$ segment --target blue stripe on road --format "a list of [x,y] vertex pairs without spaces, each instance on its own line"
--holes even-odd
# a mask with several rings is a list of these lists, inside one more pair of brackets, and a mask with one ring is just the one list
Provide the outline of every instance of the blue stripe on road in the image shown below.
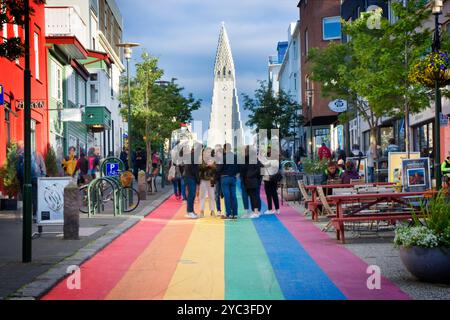
[[[252,220],[263,244],[283,293],[286,299],[299,300],[343,300],[347,298],[344,295],[335,285],[321,269],[275,215],[268,215]],[[263,200],[262,207],[262,212],[268,209]]]

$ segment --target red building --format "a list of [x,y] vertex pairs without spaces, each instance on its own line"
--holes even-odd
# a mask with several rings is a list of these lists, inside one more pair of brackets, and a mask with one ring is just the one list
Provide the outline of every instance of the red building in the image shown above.
[[[37,5],[31,0],[30,4],[34,9],[35,13],[31,16],[30,23],[30,56],[32,109],[31,113],[32,121],[32,149],[44,155],[46,151],[49,138],[48,118],[47,61],[47,52],[45,44],[45,14],[44,5]],[[23,78],[25,61],[23,57],[15,61],[10,61],[5,58],[0,58],[0,83],[3,87],[5,104],[0,107],[0,167],[6,159],[6,147],[9,142],[23,141],[24,137],[24,113],[23,109],[24,91],[24,82]],[[2,36],[6,38],[17,37],[24,38],[24,31],[22,27],[12,24],[8,24],[1,29]]]

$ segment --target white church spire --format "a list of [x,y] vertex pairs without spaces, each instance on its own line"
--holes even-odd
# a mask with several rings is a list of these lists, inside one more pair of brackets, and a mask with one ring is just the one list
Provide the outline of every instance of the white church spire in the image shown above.
[[238,97],[236,87],[236,83],[235,68],[230,44],[224,22],[222,24],[219,36],[214,69],[214,85],[208,135],[208,146],[213,148],[219,144],[229,143],[234,147],[242,143],[243,131],[240,115]]

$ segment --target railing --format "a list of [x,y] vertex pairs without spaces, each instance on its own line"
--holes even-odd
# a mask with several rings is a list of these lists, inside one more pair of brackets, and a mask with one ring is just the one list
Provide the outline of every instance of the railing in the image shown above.
[[87,35],[88,31],[86,25],[78,12],[75,7],[66,6],[68,7],[45,7],[46,29],[46,36],[75,36],[81,43],[85,48],[88,48]]

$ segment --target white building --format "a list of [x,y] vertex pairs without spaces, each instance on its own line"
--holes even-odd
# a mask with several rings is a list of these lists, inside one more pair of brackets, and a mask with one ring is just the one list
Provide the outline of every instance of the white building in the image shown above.
[[[120,90],[120,76],[125,70],[122,60],[122,52],[116,45],[122,41],[123,20],[115,0],[47,0],[46,7],[46,18],[47,32],[49,36],[74,36],[85,49],[84,58],[75,57],[78,63],[89,71],[89,78],[86,85],[85,104],[83,111],[83,124],[87,126],[87,141],[82,144],[88,149],[92,147],[97,148],[104,157],[110,153],[118,155],[123,145],[127,126],[120,115],[121,104],[118,99]],[[65,75],[68,82],[77,81],[71,79],[73,73],[67,69]],[[72,94],[69,86],[68,95]]]
[[[301,44],[300,37],[300,23],[297,21],[290,24],[288,28],[288,42],[279,42],[277,46],[279,64],[270,64],[271,58],[269,58],[269,79],[272,83],[274,91],[277,93],[281,90],[290,96],[295,101],[299,104],[302,104],[301,85],[301,72],[300,49]],[[295,124],[295,138],[288,141],[284,141],[283,148],[288,149],[293,156],[302,144],[303,134],[302,128],[299,124]],[[298,110],[298,114],[301,115],[302,109]],[[277,71],[277,74],[271,74]]]
[[213,148],[218,144],[230,143],[234,147],[243,144],[243,129],[240,115],[238,97],[236,87],[236,81],[235,68],[228,36],[224,24],[222,24],[219,39],[215,62],[214,73],[214,83],[213,94],[207,145]]

